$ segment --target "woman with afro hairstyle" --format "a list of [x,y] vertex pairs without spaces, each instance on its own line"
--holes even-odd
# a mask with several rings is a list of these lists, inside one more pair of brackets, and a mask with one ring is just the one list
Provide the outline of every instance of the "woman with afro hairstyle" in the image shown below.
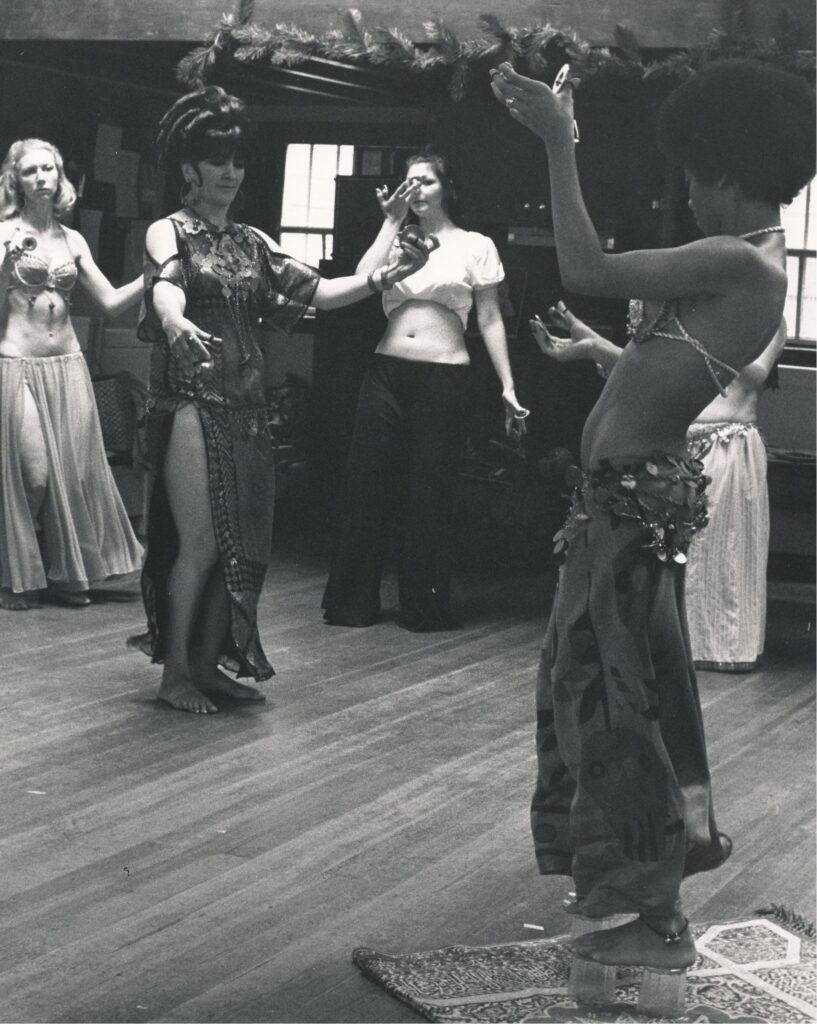
[[148,550],[142,581],[149,635],[131,641],[165,664],[158,698],[177,709],[201,714],[218,711],[212,695],[224,695],[237,700],[264,700],[261,691],[225,676],[217,664],[228,657],[240,673],[262,681],[274,674],[259,640],[255,613],[269,558],[274,502],[274,453],[265,398],[265,353],[259,329],[265,325],[290,331],[311,304],[323,310],[347,305],[388,288],[425,263],[425,251],[413,245],[402,246],[389,261],[367,273],[329,280],[288,256],[263,232],[232,220],[229,212],[244,178],[251,128],[244,102],[216,87],[208,87],[179,99],[162,118],[158,140],[160,163],[183,180],[183,207],[151,225],[146,235],[145,308],[139,327],[140,338],[154,344],[151,374],[151,430],[154,440],[155,477],[149,513]]
[[[676,1015],[682,1005],[684,975],[697,953],[679,897],[683,877],[722,864],[732,845],[715,827],[700,705],[684,613],[684,564],[689,540],[706,522],[705,480],[700,462],[687,455],[687,429],[700,412],[766,349],[780,328],[787,286],[780,204],[789,202],[814,174],[814,93],[804,79],[767,64],[744,59],[712,61],[670,94],[659,115],[658,142],[666,157],[683,165],[689,185],[689,204],[704,238],[676,248],[609,254],[603,252],[583,201],[575,160],[572,88],[555,91],[502,65],[493,75],[493,90],[511,115],[542,139],[547,151],[557,253],[564,285],[574,292],[643,300],[643,315],[624,351],[597,342],[592,355],[610,377],[584,428],[573,508],[556,544],[564,557],[542,656],[537,693],[538,779],[531,810],[534,841],[540,872],[572,876],[575,895],[568,908],[577,918],[572,981],[574,995],[584,1000],[609,1000],[617,965],[645,966],[641,1009]],[[620,926],[610,919],[621,913],[633,918]]]
[[141,567],[142,554],[108,464],[89,372],[71,321],[71,295],[77,281],[106,316],[114,317],[138,302],[142,292],[141,278],[115,289],[96,265],[85,238],[59,221],[73,207],[77,194],[65,174],[60,150],[45,140],[30,138],[13,143],[0,168],[0,345],[0,608],[18,611],[37,605],[41,591],[46,600],[75,608],[90,605],[90,583],[135,571]]

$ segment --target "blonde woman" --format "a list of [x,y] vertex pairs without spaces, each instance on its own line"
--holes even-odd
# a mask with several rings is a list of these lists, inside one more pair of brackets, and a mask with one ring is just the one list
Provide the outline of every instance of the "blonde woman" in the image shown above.
[[12,144],[0,169],[0,339],[0,608],[24,611],[38,602],[40,596],[75,608],[90,604],[90,583],[137,570],[141,564],[141,548],[133,532],[107,462],[88,370],[71,322],[71,292],[78,282],[104,314],[113,318],[139,301],[142,291],[141,278],[115,289],[96,265],[84,237],[59,221],[75,202],[75,191],[66,177],[59,149],[46,141],[30,138]]

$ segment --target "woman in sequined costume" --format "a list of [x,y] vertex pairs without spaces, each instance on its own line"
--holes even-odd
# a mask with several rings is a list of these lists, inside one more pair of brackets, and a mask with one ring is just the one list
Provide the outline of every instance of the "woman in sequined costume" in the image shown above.
[[258,638],[256,609],[269,558],[274,500],[274,453],[264,392],[265,356],[260,326],[291,329],[311,304],[325,310],[352,303],[391,286],[426,262],[425,250],[403,245],[390,263],[365,274],[324,281],[316,271],[285,255],[261,230],[231,221],[229,211],[244,177],[244,161],[250,127],[244,103],[213,86],[181,98],[163,117],[159,137],[160,160],[168,170],[180,170],[184,183],[184,207],[151,225],[146,236],[145,309],[139,328],[140,338],[153,343],[150,423],[155,471],[148,526],[148,551],[142,580],[149,634],[135,643],[164,664],[159,699],[180,710],[198,713],[217,712],[213,694],[252,701],[265,699],[260,690],[227,677],[217,666],[224,657],[238,663],[239,674],[263,680],[274,674]]
[[78,282],[101,311],[113,318],[138,302],[142,292],[141,278],[115,289],[98,268],[83,236],[58,220],[72,208],[77,194],[65,175],[61,153],[49,142],[31,137],[12,144],[0,168],[0,228],[2,260],[0,264],[0,608],[18,611],[37,605],[40,598],[75,608],[90,605],[90,583],[135,571],[141,567],[142,554],[107,462],[90,376],[70,316],[72,290]]
[[779,328],[786,293],[785,246],[779,222],[779,204],[790,201],[814,173],[813,94],[805,80],[758,62],[723,60],[709,64],[669,95],[659,118],[659,146],[686,170],[691,208],[705,238],[674,249],[605,254],[584,205],[576,169],[572,88],[557,92],[502,65],[493,75],[493,90],[510,114],[546,142],[557,255],[564,285],[572,291],[619,298],[640,295],[645,301],[645,318],[627,347],[613,358],[602,348],[595,357],[610,377],[585,425],[574,505],[557,542],[564,559],[542,657],[537,695],[539,772],[532,808],[534,842],[541,873],[572,875],[576,896],[569,909],[591,923],[621,913],[638,915],[625,925],[591,931],[571,943],[582,962],[683,970],[695,960],[695,947],[679,902],[682,877],[721,864],[729,850],[715,827],[700,705],[684,616],[682,568],[690,538],[707,522],[702,465],[686,453],[689,425],[740,370],[759,356]]

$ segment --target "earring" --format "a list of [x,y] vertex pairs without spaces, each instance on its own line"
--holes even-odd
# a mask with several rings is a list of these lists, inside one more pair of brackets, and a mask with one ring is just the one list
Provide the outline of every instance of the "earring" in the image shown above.
[[182,205],[190,205],[196,202],[198,191],[189,179],[185,179],[180,189],[180,200]]

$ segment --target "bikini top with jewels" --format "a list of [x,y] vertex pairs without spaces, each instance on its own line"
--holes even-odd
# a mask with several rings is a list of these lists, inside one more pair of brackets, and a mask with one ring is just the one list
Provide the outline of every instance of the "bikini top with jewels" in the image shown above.
[[495,246],[491,239],[477,232],[463,231],[442,237],[440,247],[431,253],[426,264],[413,274],[399,282],[383,294],[383,308],[386,316],[405,302],[415,300],[435,302],[458,314],[464,329],[467,325],[468,315],[473,304],[474,292],[498,285],[505,278],[504,270]]
[[28,294],[28,302],[33,305],[37,297],[45,291],[59,291],[67,303],[69,300],[69,293],[77,282],[78,273],[75,260],[71,259],[53,267],[34,252],[32,248],[27,247],[24,240],[23,245],[10,248],[9,253],[12,263],[9,290],[23,288]]
[[[629,309],[628,328],[629,339],[636,344],[643,344],[655,337],[660,337],[683,342],[689,345],[703,357],[708,372],[722,397],[726,395],[728,385],[740,372],[711,354],[703,344],[687,332],[677,313],[674,300],[664,301],[657,314],[650,321],[646,321],[644,314],[644,306],[642,300],[631,300]],[[731,378],[723,383],[718,374],[717,369]],[[676,329],[675,333],[670,329],[673,325]]]
[[[643,300],[631,300],[629,309],[628,328],[628,338],[637,344],[643,344],[655,336],[684,342],[692,347],[703,357],[708,372],[722,397],[726,397],[728,384],[741,373],[711,354],[702,343],[687,332],[675,308],[675,300],[665,301],[654,318],[650,322],[645,323]],[[784,229],[780,224],[744,233],[736,237],[746,242],[753,238],[770,234],[784,234]],[[729,375],[732,378],[723,385],[714,367]],[[672,333],[668,328],[674,323],[678,333]]]

